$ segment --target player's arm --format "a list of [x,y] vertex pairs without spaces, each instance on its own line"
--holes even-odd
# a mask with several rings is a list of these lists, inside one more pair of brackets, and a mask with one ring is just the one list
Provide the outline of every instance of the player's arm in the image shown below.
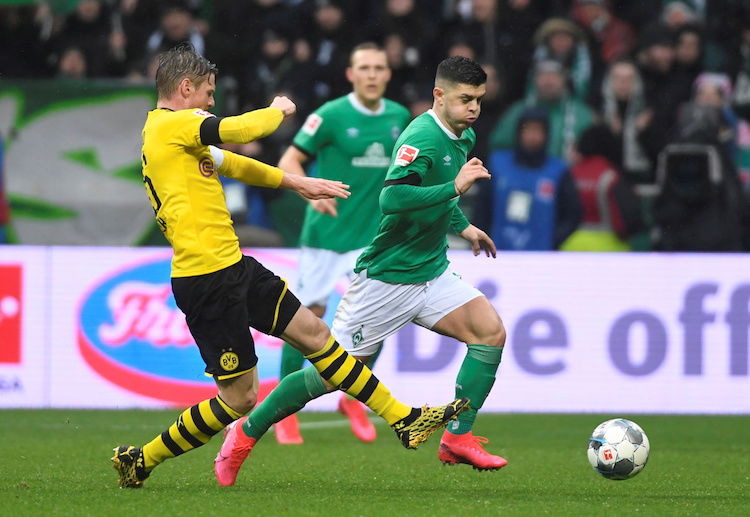
[[229,151],[210,146],[210,150],[220,174],[243,182],[249,185],[274,188],[286,188],[294,191],[308,199],[323,199],[337,197],[345,199],[349,197],[349,186],[341,182],[292,174],[287,174],[279,168],[264,163]]
[[455,206],[450,223],[453,230],[460,236],[471,243],[474,256],[478,256],[481,250],[485,251],[486,256],[496,257],[496,247],[492,239],[486,233],[470,223],[458,206]]
[[404,176],[387,180],[380,195],[380,206],[384,214],[388,214],[421,209],[430,207],[449,200],[466,192],[477,179],[491,177],[479,158],[473,158],[462,167],[454,181],[427,187],[421,186],[424,175],[430,167],[432,163],[426,152],[422,157],[418,155],[405,167]]
[[304,165],[309,159],[310,156],[294,145],[290,145],[284,153],[279,161],[278,167],[284,171],[293,174],[301,176],[306,176]]
[[240,115],[227,117],[208,117],[201,123],[199,131],[200,140],[203,145],[217,145],[223,143],[247,143],[267,136],[276,130],[285,117],[292,115],[297,108],[292,101],[285,97],[276,97],[269,107],[248,112]]

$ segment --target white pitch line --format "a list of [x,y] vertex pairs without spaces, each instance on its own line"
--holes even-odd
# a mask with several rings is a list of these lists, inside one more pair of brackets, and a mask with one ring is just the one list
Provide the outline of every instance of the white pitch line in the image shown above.
[[[349,427],[349,419],[337,419],[335,420],[312,422],[303,422],[299,424],[299,428],[303,430],[308,429],[323,429],[343,427]],[[368,419],[375,425],[386,423],[380,417],[369,417]]]

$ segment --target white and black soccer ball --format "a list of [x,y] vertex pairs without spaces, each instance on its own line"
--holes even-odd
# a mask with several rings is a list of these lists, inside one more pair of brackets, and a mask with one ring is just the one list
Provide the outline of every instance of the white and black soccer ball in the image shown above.
[[588,443],[588,458],[591,465],[596,471],[606,478],[614,480],[622,480],[631,478],[640,472],[645,466],[649,457],[650,445],[647,435],[639,425],[626,419],[619,418],[606,421],[602,423],[594,429]]

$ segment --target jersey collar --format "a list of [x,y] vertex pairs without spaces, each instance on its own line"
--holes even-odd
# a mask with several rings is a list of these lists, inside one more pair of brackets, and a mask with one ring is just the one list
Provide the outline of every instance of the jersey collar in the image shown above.
[[383,114],[385,109],[385,104],[384,99],[381,98],[379,106],[377,110],[373,111],[369,109],[360,102],[357,98],[354,92],[350,92],[347,96],[354,109],[368,116],[375,116]]
[[464,137],[465,131],[463,131],[460,137],[456,135],[450,129],[446,127],[436,114],[433,109],[429,109],[427,112],[434,120],[436,124],[440,127],[447,136],[453,140],[459,140]]

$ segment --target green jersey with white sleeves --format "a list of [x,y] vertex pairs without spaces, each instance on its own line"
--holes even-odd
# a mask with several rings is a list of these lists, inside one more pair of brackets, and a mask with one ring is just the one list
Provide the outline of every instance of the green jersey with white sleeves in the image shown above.
[[476,141],[475,131],[469,127],[459,138],[443,124],[432,109],[412,121],[398,140],[380,197],[380,206],[383,213],[376,237],[358,258],[354,272],[366,271],[367,277],[390,283],[411,284],[427,282],[441,275],[448,266],[447,252],[447,233],[450,228],[459,233],[470,225],[458,206],[459,197],[456,193],[454,181]]
[[367,246],[375,235],[380,215],[378,196],[390,163],[395,142],[410,120],[410,114],[406,108],[395,102],[383,98],[378,111],[371,111],[359,102],[353,92],[326,103],[308,117],[306,121],[294,138],[293,145],[303,152],[317,160],[318,176],[326,179],[339,180],[349,185],[351,194],[347,200],[337,199],[338,218],[320,213],[307,206],[301,237],[301,245],[341,252],[346,252]]

